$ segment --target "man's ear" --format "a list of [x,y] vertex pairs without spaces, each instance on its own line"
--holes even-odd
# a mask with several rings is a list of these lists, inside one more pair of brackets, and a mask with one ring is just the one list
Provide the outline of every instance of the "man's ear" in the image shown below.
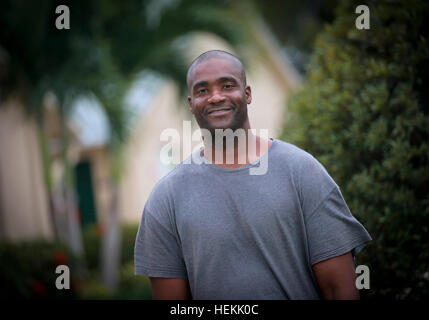
[[192,100],[191,96],[188,96],[188,100],[190,112],[193,114],[194,113],[193,110],[192,104]]
[[251,89],[251,87],[247,85],[245,89],[246,99],[247,104],[250,104],[252,100]]

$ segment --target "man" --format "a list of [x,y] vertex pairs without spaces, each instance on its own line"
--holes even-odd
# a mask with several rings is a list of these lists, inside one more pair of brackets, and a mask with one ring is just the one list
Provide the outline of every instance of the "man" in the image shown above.
[[[201,128],[206,132],[200,154],[204,160],[200,165],[190,160],[181,163],[155,186],[145,206],[135,245],[135,266],[136,274],[150,277],[154,299],[359,299],[359,293],[355,286],[355,273],[354,256],[371,238],[364,228],[351,214],[338,187],[320,163],[306,152],[288,143],[275,139],[266,139],[254,135],[250,130],[247,107],[251,102],[251,88],[247,84],[243,66],[239,59],[228,53],[216,50],[204,53],[191,64],[187,77],[190,110]],[[245,148],[233,137],[234,143],[228,146],[223,135],[220,145],[216,140],[219,129],[241,130],[246,138]],[[249,174],[264,159],[270,161],[265,174]],[[233,152],[233,161],[225,161],[228,151]],[[215,161],[219,153],[221,161]],[[257,142],[250,145],[252,139]]]

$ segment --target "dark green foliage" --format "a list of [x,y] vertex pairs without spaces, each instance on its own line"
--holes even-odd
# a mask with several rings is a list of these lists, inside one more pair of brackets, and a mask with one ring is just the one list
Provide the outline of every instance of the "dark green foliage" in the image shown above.
[[[40,240],[41,241],[14,243],[0,243],[0,299],[16,299],[20,298],[29,299],[75,299],[79,290],[83,283],[83,277],[76,259],[68,248],[64,245]],[[70,290],[64,289],[60,290],[56,288],[55,281],[60,274],[55,273],[57,265],[67,265],[70,270]]]
[[119,283],[118,290],[115,292],[114,297],[115,299],[140,300],[148,300],[152,299],[152,292],[149,278],[142,276],[136,276],[134,273],[134,262],[133,261],[121,265],[119,276]]
[[82,236],[86,264],[90,272],[93,271],[98,271],[100,263],[100,257],[101,235],[102,230],[99,224],[92,224],[83,229]]
[[[138,225],[122,225],[121,263],[118,271],[119,275],[119,282],[118,289],[114,292],[110,291],[101,281],[100,254],[101,237],[104,231],[94,224],[86,227],[83,232],[83,236],[85,256],[85,261],[81,261],[76,258],[68,247],[60,243],[41,240],[14,243],[0,242],[0,299],[151,299],[151,289],[148,277],[137,276],[134,273],[134,246],[137,233]],[[58,290],[55,285],[55,281],[60,274],[55,273],[56,266],[66,264],[70,270],[70,290]],[[83,265],[87,265],[87,270],[82,269]]]
[[125,264],[127,263],[134,262],[134,246],[138,230],[138,225],[133,224],[129,224],[127,225],[123,225],[122,228],[122,236],[121,259],[121,264]]
[[[4,100],[11,91],[19,89],[27,96],[31,98],[29,106],[37,113],[42,95],[48,90],[52,90],[58,97],[62,108],[68,108],[66,97],[90,91],[96,94],[103,103],[109,103],[110,99],[115,99],[111,106],[107,106],[109,119],[114,122],[119,113],[111,114],[108,110],[120,108],[115,103],[121,102],[115,97],[122,97],[129,83],[137,73],[144,69],[151,69],[175,80],[181,84],[185,83],[186,61],[174,41],[179,37],[194,31],[207,31],[215,33],[233,44],[241,43],[246,33],[227,1],[221,1],[215,5],[210,1],[201,1],[197,2],[189,0],[160,4],[156,1],[144,0],[115,1],[109,0],[86,1],[82,0],[68,1],[46,0],[39,2],[31,2],[20,0],[5,0],[0,3],[0,65],[4,68],[0,74],[0,101]],[[55,26],[56,19],[59,15],[54,12],[58,5],[67,5],[70,10],[70,29],[58,30]],[[224,7],[217,6],[223,3],[228,5]],[[120,136],[122,132],[113,131]]]
[[[101,243],[101,237],[104,231],[100,225],[93,224],[86,227],[83,232],[83,241],[85,252],[85,257],[87,264],[88,270],[97,270],[99,267],[100,259],[99,254]],[[121,264],[126,264],[134,261],[134,245],[138,229],[138,225],[130,224],[128,225],[123,225],[121,233],[122,233],[121,242],[122,243],[121,250]]]
[[119,284],[116,292],[110,292],[108,288],[101,284],[100,253],[101,237],[104,231],[100,226],[94,224],[85,228],[83,232],[83,238],[86,262],[88,267],[89,274],[89,278],[86,284],[79,293],[79,297],[85,299],[151,299],[151,289],[148,277],[136,276],[134,273],[134,245],[138,229],[138,225],[131,224],[122,226],[121,235],[121,256],[119,272]]
[[138,224],[127,224],[122,226],[122,235],[121,258],[121,263],[119,281],[119,286],[115,296],[116,299],[152,299],[152,294],[149,277],[137,276],[134,273],[134,247],[138,229]]
[[315,38],[325,23],[331,23],[334,17],[334,10],[339,2],[338,0],[313,0],[291,1],[265,0],[254,0],[258,8],[278,40],[282,48],[294,66],[300,72],[305,73],[307,69]]
[[341,188],[345,198],[355,216],[364,224],[375,240],[360,253],[358,263],[368,265],[371,272],[371,289],[360,294],[368,298],[377,297],[419,299],[429,296],[429,134],[429,101],[426,87],[429,71],[429,54],[427,18],[429,14],[428,5],[425,1],[367,1],[371,15],[371,30],[356,30],[355,25],[355,8],[361,1],[343,2],[338,9],[335,21],[318,36],[307,80],[303,89],[289,103],[290,116],[285,123],[283,138],[310,152],[322,162]]

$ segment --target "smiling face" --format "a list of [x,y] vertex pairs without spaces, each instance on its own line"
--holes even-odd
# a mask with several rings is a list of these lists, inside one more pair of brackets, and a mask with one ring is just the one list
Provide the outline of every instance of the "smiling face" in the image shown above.
[[190,92],[188,99],[191,113],[195,116],[196,120],[201,128],[207,129],[213,133],[215,129],[229,129],[235,130],[241,128],[246,129],[250,128],[247,112],[247,106],[251,101],[251,88],[245,84],[244,73],[239,64],[235,61],[227,57],[216,56],[202,61],[191,67],[188,77],[188,85]]

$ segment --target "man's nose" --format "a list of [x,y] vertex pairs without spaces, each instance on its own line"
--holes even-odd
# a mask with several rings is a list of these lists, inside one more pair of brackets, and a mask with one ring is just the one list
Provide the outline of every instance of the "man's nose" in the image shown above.
[[213,92],[213,93],[208,100],[208,103],[213,104],[218,104],[225,101],[225,97],[222,95],[217,91]]

